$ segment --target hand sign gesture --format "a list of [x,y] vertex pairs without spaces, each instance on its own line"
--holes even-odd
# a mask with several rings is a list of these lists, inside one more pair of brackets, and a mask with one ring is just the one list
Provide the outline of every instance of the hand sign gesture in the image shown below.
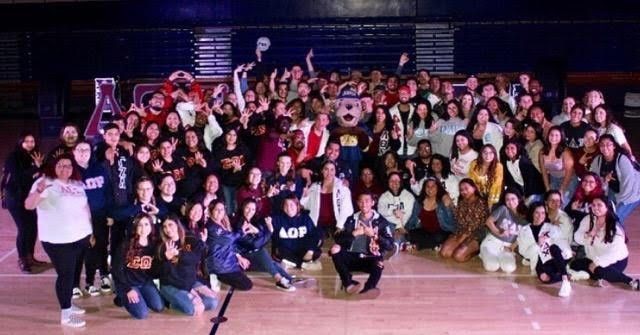
[[158,159],[156,159],[152,164],[152,168],[154,172],[161,172],[163,171],[162,166],[163,166],[163,162]]
[[284,68],[284,72],[281,78],[282,81],[284,81],[290,78],[291,76],[291,74],[287,68]]
[[234,71],[235,73],[242,72],[245,68],[245,64],[241,64],[239,65],[238,65]]
[[196,164],[197,164],[205,168],[207,167],[207,163],[203,155],[199,150],[198,152],[196,152],[194,156],[195,158]]
[[134,105],[136,104],[132,103],[128,111],[134,111],[140,115],[142,117],[146,116],[142,103],[138,104],[140,105]]
[[39,194],[43,192],[48,188],[52,186],[52,184],[47,185],[45,178],[42,178],[38,183],[36,189],[37,193],[39,193]]
[[307,52],[306,58],[309,59],[313,58],[314,56],[313,48],[311,48],[308,53]]
[[268,111],[269,107],[269,99],[265,97],[260,97],[259,100],[259,105],[257,109],[256,108],[256,113],[261,113],[265,111]]
[[208,233],[207,229],[202,229],[202,230],[199,234],[201,241],[205,242],[206,241],[208,237]]
[[44,157],[41,152],[35,151],[30,155],[34,162],[34,163],[38,168],[42,166],[44,159]]
[[171,260],[175,258],[175,257],[179,255],[179,251],[177,247],[175,242],[170,240],[170,241],[165,242],[166,251],[164,253],[167,260]]
[[270,77],[271,80],[275,80],[276,76],[277,78],[277,73],[278,71],[276,67],[271,74]]

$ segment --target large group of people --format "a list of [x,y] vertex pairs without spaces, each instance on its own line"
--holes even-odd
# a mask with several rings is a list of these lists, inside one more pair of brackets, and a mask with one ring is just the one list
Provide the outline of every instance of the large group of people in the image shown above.
[[[7,158],[2,181],[3,203],[16,223],[20,271],[30,273],[46,263],[33,258],[37,235],[58,274],[55,287],[63,326],[82,327],[84,310],[71,302],[76,297],[115,292],[115,303],[124,307],[133,318],[142,318],[168,307],[188,315],[198,315],[217,306],[215,279],[238,290],[251,290],[252,282],[245,271],[267,272],[279,290],[294,292],[297,279],[291,269],[320,270],[322,252],[327,252],[347,294],[379,294],[378,284],[387,259],[402,251],[432,249],[443,258],[465,263],[478,255],[486,271],[514,272],[521,262],[543,283],[561,282],[559,297],[571,295],[570,280],[589,279],[602,286],[609,282],[622,283],[638,291],[640,282],[624,274],[628,256],[624,224],[640,200],[640,172],[622,127],[617,124],[600,91],[588,90],[583,99],[564,97],[561,114],[553,115],[540,82],[528,72],[518,75],[519,89],[513,93],[511,80],[503,73],[482,83],[474,76],[467,77],[463,92],[455,92],[453,82],[420,69],[415,75],[402,74],[409,55],[402,54],[396,72],[385,77],[375,68],[366,77],[357,70],[344,77],[337,71],[324,72],[314,69],[312,50],[306,57],[307,74],[299,64],[281,72],[268,68],[260,51],[256,49],[256,61],[238,66],[233,73],[233,90],[223,96],[221,86],[206,90],[188,73],[176,70],[144,105],[132,105],[124,115],[112,115],[98,137],[84,140],[79,126],[69,123],[60,130],[60,144],[44,156],[33,133],[21,134],[15,151]],[[357,92],[362,110],[357,139],[336,135],[336,108],[345,89]],[[355,166],[352,153],[342,150],[356,142],[367,144]],[[352,278],[355,270],[370,274],[364,285]],[[86,272],[84,288],[80,281],[83,264]]]

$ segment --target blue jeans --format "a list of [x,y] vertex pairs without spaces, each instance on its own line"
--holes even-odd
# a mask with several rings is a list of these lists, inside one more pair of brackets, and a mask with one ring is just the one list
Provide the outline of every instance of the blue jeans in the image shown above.
[[640,200],[629,204],[621,203],[617,204],[616,209],[616,213],[619,219],[620,224],[624,227],[624,223],[625,219],[629,216],[638,205],[640,205]]
[[121,289],[118,289],[118,293],[123,305],[132,317],[136,319],[145,319],[148,315],[150,309],[156,312],[161,312],[164,308],[164,303],[160,295],[160,293],[152,281],[149,281],[140,286],[134,286],[130,288],[138,293],[139,303],[130,303],[127,297],[127,292]]
[[236,203],[236,193],[237,187],[235,186],[230,186],[222,185],[222,189],[223,191],[226,210],[227,213],[231,213],[231,214],[235,213],[237,204]]
[[249,270],[259,272],[266,272],[273,276],[279,274],[283,277],[289,280],[293,280],[292,279],[291,275],[286,272],[278,263],[273,260],[265,248],[243,255],[250,261],[250,266]]
[[[568,204],[573,194],[578,185],[578,178],[574,175],[568,185],[566,191],[565,189],[562,195],[562,201],[564,205]],[[549,175],[550,189],[555,190],[560,190],[564,177],[556,177]]]
[[[194,315],[195,311],[190,291],[182,290],[170,285],[162,285],[160,288],[160,293],[164,299],[168,301],[170,305],[170,307],[188,315]],[[205,310],[209,310],[213,309],[217,306],[218,302],[216,298],[199,294],[205,307]],[[194,289],[200,286],[205,286],[197,281],[193,287]]]

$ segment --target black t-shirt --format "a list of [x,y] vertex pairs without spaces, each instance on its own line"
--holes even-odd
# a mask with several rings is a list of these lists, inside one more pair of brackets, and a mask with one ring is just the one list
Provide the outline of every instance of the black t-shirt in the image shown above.
[[618,177],[616,171],[616,167],[617,157],[610,162],[605,161],[607,160],[602,159],[601,167],[600,171],[600,175],[604,180],[608,174],[611,173],[613,178],[608,182],[608,186],[613,192],[618,193],[620,190],[620,185]]
[[535,241],[538,242],[538,239],[539,233],[543,225],[544,224],[536,225],[538,226],[531,224],[530,227],[531,230]]
[[565,121],[561,126],[565,134],[565,142],[569,148],[574,149],[578,149],[584,147],[584,142],[583,138],[586,131],[591,128],[587,123],[581,122],[579,126],[575,127],[570,124],[570,121]]

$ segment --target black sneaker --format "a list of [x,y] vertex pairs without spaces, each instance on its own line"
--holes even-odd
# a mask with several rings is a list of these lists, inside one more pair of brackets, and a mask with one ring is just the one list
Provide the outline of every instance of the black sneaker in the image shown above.
[[276,288],[283,291],[290,292],[296,291],[296,289],[292,284],[292,283],[287,280],[281,280],[277,282],[276,283]]

